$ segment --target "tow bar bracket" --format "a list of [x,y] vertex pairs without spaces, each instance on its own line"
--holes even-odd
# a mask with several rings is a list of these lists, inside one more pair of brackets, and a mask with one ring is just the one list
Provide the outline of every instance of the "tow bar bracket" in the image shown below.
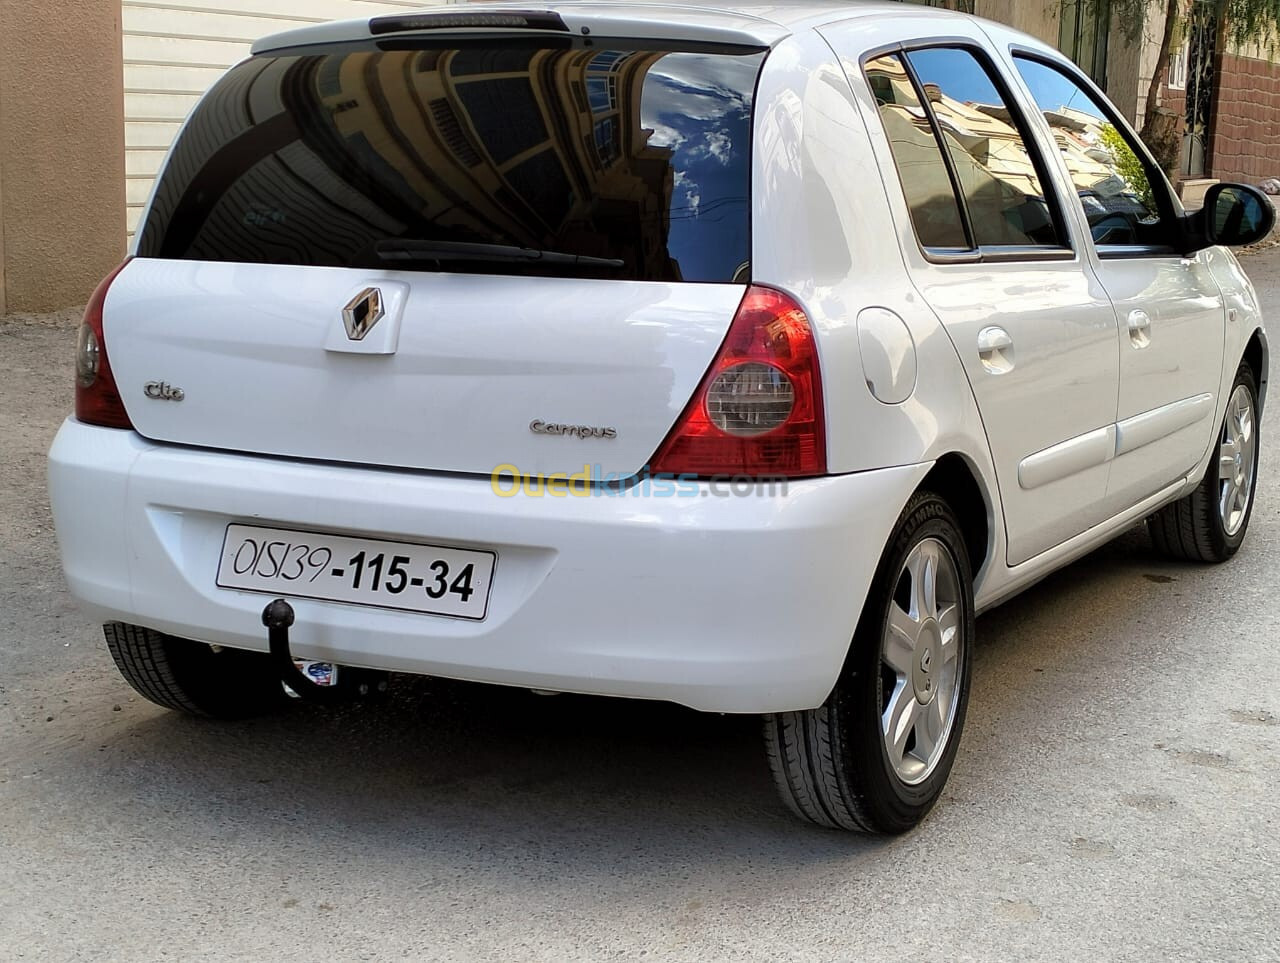
[[[296,620],[293,607],[284,599],[276,599],[267,605],[262,614],[262,621],[268,632],[270,656],[282,682],[301,698],[308,701],[333,704],[350,700],[350,693],[338,686],[324,686],[318,685],[297,668],[289,645],[289,630]],[[367,683],[361,685],[362,695],[370,691]],[[385,691],[386,685],[385,680],[381,684],[381,691]]]

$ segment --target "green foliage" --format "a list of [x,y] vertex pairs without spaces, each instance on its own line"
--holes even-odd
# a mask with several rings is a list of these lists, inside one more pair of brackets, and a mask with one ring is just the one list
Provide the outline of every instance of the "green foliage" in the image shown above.
[[1235,45],[1243,45],[1255,43],[1270,46],[1274,45],[1280,29],[1280,0],[1213,0],[1217,3],[1219,17],[1226,16],[1226,38]]
[[1149,7],[1158,13],[1162,0],[1078,0],[1085,9],[1096,15],[1106,15],[1109,11],[1113,23],[1119,27],[1123,33],[1127,46],[1143,39],[1143,30]]
[[[1220,22],[1225,18],[1224,38],[1233,45],[1258,44],[1272,48],[1280,38],[1280,0],[1186,0],[1184,11],[1193,3],[1205,3],[1214,7]],[[1109,9],[1114,23],[1121,28],[1127,43],[1133,43],[1141,39],[1144,24],[1149,13],[1159,15],[1164,0],[1073,0],[1092,13],[1105,15]]]
[[1142,163],[1121,134],[1112,124],[1104,124],[1101,129],[1102,146],[1110,152],[1114,160],[1117,173],[1148,210],[1155,210],[1152,188]]

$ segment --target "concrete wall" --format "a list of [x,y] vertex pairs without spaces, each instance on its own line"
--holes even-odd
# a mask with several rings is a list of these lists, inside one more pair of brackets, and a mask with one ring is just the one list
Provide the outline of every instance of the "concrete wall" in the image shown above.
[[1056,46],[1059,38],[1059,24],[1061,4],[1055,0],[976,0],[974,12],[979,16],[1006,24]]
[[46,310],[84,303],[100,279],[117,265],[124,254],[124,167],[120,0],[0,0],[0,312]]
[[1141,63],[1148,45],[1141,36],[1129,42],[1126,32],[1113,22],[1110,31],[1107,61],[1106,94],[1130,123],[1135,123],[1146,89],[1140,79]]

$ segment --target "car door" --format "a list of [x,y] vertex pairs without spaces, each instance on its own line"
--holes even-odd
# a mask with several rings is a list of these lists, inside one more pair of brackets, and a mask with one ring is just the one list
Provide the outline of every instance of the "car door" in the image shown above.
[[[1045,159],[1029,144],[1024,117],[1007,94],[1007,83],[984,48],[980,29],[952,20],[946,41],[901,40],[862,57],[858,66],[874,96],[874,114],[867,118],[874,139],[883,139],[882,164],[891,200],[905,197],[904,252],[917,287],[948,331],[964,366],[987,432],[1000,489],[1010,564],[1021,563],[1104,520],[1102,509],[1114,445],[1118,363],[1114,314],[1109,299],[1092,274],[1046,175]],[[829,38],[840,49],[867,39],[834,31]],[[972,30],[972,39],[955,36]]]
[[1074,67],[1048,56],[1018,51],[1013,60],[1031,96],[1042,111],[1090,227],[1089,249],[1095,272],[1116,307],[1120,378],[1117,413],[1116,452],[1104,505],[1109,514],[1120,513],[1186,475],[1199,463],[1211,439],[1221,377],[1226,317],[1224,299],[1210,269],[1211,250],[1185,258],[1176,251],[1178,207],[1167,182],[1142,145],[1101,94]]

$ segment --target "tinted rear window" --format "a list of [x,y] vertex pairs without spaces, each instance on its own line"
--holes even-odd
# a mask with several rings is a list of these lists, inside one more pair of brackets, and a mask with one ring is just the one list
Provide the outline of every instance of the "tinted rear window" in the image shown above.
[[[304,265],[604,277],[635,280],[717,282],[744,281],[748,273],[752,97],[764,54],[756,51],[655,48],[600,41],[590,45],[556,47],[512,42],[386,49],[347,45],[283,56],[255,56],[227,74],[197,107],[162,176],[138,245],[143,257]],[[408,241],[492,245],[622,261],[620,265],[453,259],[386,262],[386,248]]]

